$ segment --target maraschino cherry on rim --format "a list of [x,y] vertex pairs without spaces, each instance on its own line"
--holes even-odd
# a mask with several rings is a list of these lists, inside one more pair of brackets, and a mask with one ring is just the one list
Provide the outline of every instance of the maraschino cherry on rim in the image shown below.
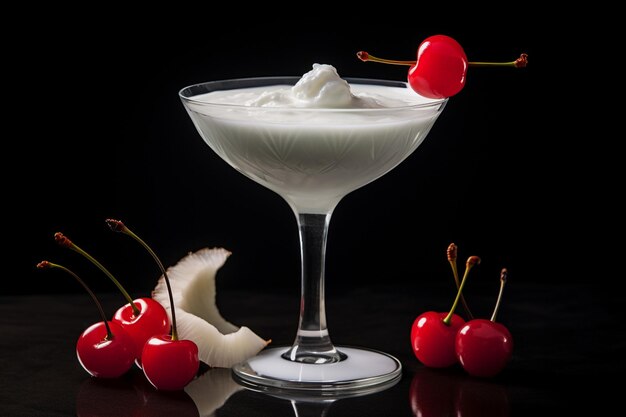
[[93,292],[79,276],[66,267],[47,261],[42,261],[36,265],[38,269],[60,269],[74,277],[88,293],[96,305],[103,321],[91,325],[81,333],[76,344],[76,352],[78,360],[82,367],[91,375],[98,378],[117,378],[126,373],[132,366],[135,359],[135,350],[134,341],[120,325],[107,319],[100,301]]
[[124,328],[135,343],[135,354],[137,367],[141,367],[141,352],[146,341],[155,334],[160,334],[168,332],[170,327],[169,317],[164,307],[152,298],[144,297],[133,300],[128,293],[116,278],[99,262],[93,257],[75,244],[68,238],[58,231],[54,236],[56,242],[60,245],[70,249],[80,254],[89,260],[108,276],[117,287],[126,299],[128,303],[117,310],[114,315],[112,321],[116,322]]
[[175,309],[172,291],[167,271],[154,251],[146,243],[119,220],[107,219],[106,222],[113,231],[120,232],[129,236],[139,243],[148,251],[160,268],[166,283],[169,297],[171,316],[171,334],[165,333],[155,335],[148,339],[143,348],[141,357],[144,373],[149,382],[158,390],[174,391],[183,389],[196,375],[199,369],[198,347],[193,341],[178,338]]
[[389,60],[376,57],[364,51],[359,51],[356,56],[361,60],[396,65],[403,65],[410,66],[407,78],[410,86],[416,92],[424,97],[436,99],[451,97],[460,92],[466,84],[468,66],[482,67],[487,66],[497,66],[521,68],[526,66],[528,62],[528,55],[523,52],[517,60],[509,62],[469,62],[463,48],[456,40],[449,36],[440,34],[428,37],[420,44],[418,48],[416,61]]

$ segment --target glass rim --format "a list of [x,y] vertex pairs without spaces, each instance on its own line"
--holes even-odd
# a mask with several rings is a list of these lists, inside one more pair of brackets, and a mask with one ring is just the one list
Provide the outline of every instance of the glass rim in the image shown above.
[[[390,107],[364,108],[330,108],[275,106],[270,107],[254,106],[249,106],[240,104],[214,103],[192,99],[197,95],[187,96],[183,93],[191,89],[215,85],[222,83],[239,84],[246,84],[261,80],[266,86],[284,84],[286,80],[292,82],[287,84],[294,85],[302,76],[261,76],[259,77],[250,77],[216,80],[197,83],[188,85],[182,88],[178,91],[178,95],[183,102],[201,106],[212,107],[217,107],[226,109],[241,110],[243,109],[255,111],[255,110],[267,112],[288,110],[292,112],[382,112],[415,109],[426,109],[439,107],[447,102],[449,98],[445,98],[435,99],[424,97],[427,102]],[[408,82],[395,80],[357,77],[346,77],[342,79],[352,84],[371,85],[381,85],[401,87],[410,89]],[[211,91],[227,90],[230,88],[216,89]],[[232,89],[247,87],[237,87],[233,86]]]

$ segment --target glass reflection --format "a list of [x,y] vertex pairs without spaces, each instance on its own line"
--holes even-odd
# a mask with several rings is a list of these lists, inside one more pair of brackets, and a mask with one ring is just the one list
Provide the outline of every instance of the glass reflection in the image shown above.
[[365,387],[342,390],[327,391],[321,390],[303,390],[283,389],[262,385],[257,385],[245,380],[241,379],[234,375],[234,380],[243,387],[248,390],[268,395],[276,398],[285,400],[290,402],[295,417],[324,417],[328,415],[329,410],[333,404],[339,400],[364,396],[380,392],[388,389],[395,385],[400,381],[400,377],[382,384],[375,385],[371,387]]

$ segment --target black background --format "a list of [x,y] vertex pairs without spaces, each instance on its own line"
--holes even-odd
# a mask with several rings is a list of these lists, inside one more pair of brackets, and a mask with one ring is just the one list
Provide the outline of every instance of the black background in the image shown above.
[[[475,316],[490,315],[502,266],[511,272],[499,320],[508,325],[516,340],[515,355],[507,370],[492,385],[508,390],[512,415],[585,414],[613,407],[624,368],[623,313],[615,283],[622,279],[621,211],[621,153],[613,148],[620,140],[621,109],[604,98],[616,96],[619,48],[611,45],[612,38],[574,19],[574,9],[554,16],[524,3],[506,4],[507,11],[466,3],[459,6],[412,3],[364,5],[350,15],[339,16],[332,4],[298,3],[278,16],[268,4],[205,5],[202,9],[181,2],[134,11],[109,4],[92,4],[88,7],[39,6],[19,12],[4,10],[2,58],[4,111],[2,140],[3,278],[0,321],[5,343],[1,347],[3,404],[21,415],[73,415],[79,385],[91,382],[78,364],[68,341],[96,319],[80,286],[60,272],[38,272],[34,265],[44,258],[74,269],[102,296],[108,313],[123,301],[112,284],[88,261],[54,243],[53,234],[60,230],[106,265],[136,298],[148,295],[160,273],[150,258],[132,239],[110,232],[103,221],[108,217],[121,219],[152,246],[168,266],[190,251],[218,245],[234,252],[218,276],[221,312],[235,323],[243,323],[279,344],[289,344],[293,337],[299,292],[299,250],[295,217],[284,200],[236,172],[212,152],[196,132],[176,93],[186,85],[218,79],[271,75],[302,75],[316,62],[333,64],[342,76],[406,79],[406,68],[358,62],[354,53],[360,49],[389,58],[412,59],[422,39],[440,32],[454,37],[462,44],[470,60],[514,60],[522,51],[529,54],[529,67],[522,69],[469,69],[466,88],[451,100],[424,142],[405,162],[383,177],[343,198],[330,223],[327,265],[327,311],[335,342],[368,346],[392,353],[402,360],[407,375],[397,387],[367,401],[338,403],[356,415],[387,414],[409,415],[409,379],[423,372],[406,342],[406,330],[416,315],[429,309],[446,310],[454,288],[444,250],[452,240],[458,244],[461,262],[471,254],[484,260],[472,273],[465,291]],[[225,406],[230,415],[273,412],[271,405],[245,393]],[[466,378],[458,368],[452,377]]]
[[[468,255],[479,255],[484,260],[472,280],[497,289],[500,268],[508,267],[512,281],[586,282],[585,264],[592,264],[595,255],[581,247],[586,220],[573,213],[583,192],[572,149],[554,110],[567,102],[558,93],[568,88],[561,60],[575,45],[575,34],[561,31],[548,32],[543,17],[521,8],[492,17],[466,19],[464,24],[425,10],[419,17],[403,9],[387,16],[370,9],[344,19],[326,20],[327,11],[311,9],[303,20],[295,9],[288,18],[246,20],[235,14],[193,10],[161,10],[143,14],[109,9],[70,18],[58,10],[47,19],[44,11],[27,26],[32,38],[13,32],[8,52],[14,77],[9,82],[12,134],[5,139],[16,145],[4,158],[20,162],[16,169],[5,165],[5,236],[11,247],[5,261],[15,278],[8,294],[82,292],[70,277],[36,271],[35,264],[44,258],[73,269],[98,291],[115,291],[111,283],[84,258],[53,243],[53,233],[61,231],[107,266],[134,296],[144,296],[153,288],[159,273],[149,256],[127,237],[110,232],[103,221],[109,217],[120,219],[152,246],[167,266],[201,247],[224,247],[234,253],[220,273],[220,286],[296,293],[299,288],[299,250],[295,217],[286,203],[277,195],[242,176],[213,153],[196,132],[176,93],[187,85],[210,80],[267,75],[302,75],[316,62],[333,64],[342,76],[406,80],[407,68],[360,62],[354,55],[360,49],[388,58],[413,59],[419,43],[430,34],[445,33],[461,42],[470,60],[510,61],[526,51],[530,63],[526,69],[469,69],[467,87],[451,100],[426,140],[415,153],[392,172],[343,198],[332,217],[328,244],[327,283],[329,291],[384,282],[402,290],[404,285],[451,280],[445,251],[450,241],[458,244],[461,265]],[[574,228],[567,216],[579,219]]]

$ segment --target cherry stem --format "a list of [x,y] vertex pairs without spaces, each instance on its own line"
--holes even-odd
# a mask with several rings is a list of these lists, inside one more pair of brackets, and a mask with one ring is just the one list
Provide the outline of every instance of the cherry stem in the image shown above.
[[408,66],[415,65],[416,61],[392,60],[376,57],[364,51],[360,51],[356,53],[357,58],[364,62],[368,61],[387,64]]
[[128,235],[142,245],[149,253],[157,263],[164,277],[168,290],[169,299],[171,308],[172,322],[172,334],[171,339],[174,341],[178,340],[174,302],[170,281],[165,268],[156,254],[147,243],[146,243],[138,236],[133,232],[121,221],[112,219],[107,219],[106,222],[110,229],[116,232],[119,232]]
[[444,324],[450,326],[452,318],[460,300],[462,293],[464,287],[470,270],[472,269],[474,265],[479,264],[481,260],[478,256],[470,256],[467,261],[465,270],[463,278],[461,281],[456,297],[450,311],[447,315],[443,320]]
[[506,268],[503,268],[500,275],[500,287],[498,296],[494,310],[490,319],[490,321],[494,322],[496,321],[496,317],[499,310],[500,305],[503,293],[504,287],[506,283],[508,276],[508,272]]
[[138,315],[142,312],[135,304],[129,294],[115,277],[101,264],[94,258],[82,249],[76,245],[69,239],[61,233],[57,232],[54,236],[56,241],[62,246],[66,247],[80,254],[86,258],[99,268],[103,273],[109,277],[122,293],[132,308],[134,315]]
[[527,66],[528,62],[528,54],[522,53],[519,58],[513,61],[507,62],[468,62],[468,65],[474,67],[509,67],[522,68]]
[[56,268],[64,271],[72,276],[79,282],[92,298],[96,305],[102,318],[102,320],[105,326],[107,333],[105,340],[112,340],[114,336],[112,332],[108,323],[106,315],[101,304],[99,300],[93,292],[87,285],[79,276],[69,269],[61,265],[56,264],[48,261],[43,261],[37,264],[37,268],[40,269]]
[[[457,246],[452,242],[447,249],[447,255],[449,263],[450,263],[457,290],[460,288],[460,282],[458,273],[457,262],[456,264],[457,256]],[[464,309],[469,319],[473,319],[473,315],[470,310],[464,297],[464,295],[461,295],[461,302]]]
[[[522,68],[527,66],[528,62],[528,54],[523,53],[516,60],[508,62],[468,62],[468,65],[474,67],[509,67]],[[366,62],[368,61],[381,63],[395,65],[411,66],[416,64],[416,61],[392,60],[376,57],[364,51],[359,51],[356,55],[361,61]]]

